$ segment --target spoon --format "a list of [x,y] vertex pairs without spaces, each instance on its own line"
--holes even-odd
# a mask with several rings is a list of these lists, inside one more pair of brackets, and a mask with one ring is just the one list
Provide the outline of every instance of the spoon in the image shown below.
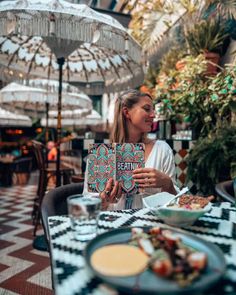
[[189,191],[189,188],[188,187],[184,187],[180,192],[173,197],[173,198],[163,205],[157,208],[159,209],[165,207],[166,207],[170,204],[175,200],[177,199],[182,195],[188,191]]

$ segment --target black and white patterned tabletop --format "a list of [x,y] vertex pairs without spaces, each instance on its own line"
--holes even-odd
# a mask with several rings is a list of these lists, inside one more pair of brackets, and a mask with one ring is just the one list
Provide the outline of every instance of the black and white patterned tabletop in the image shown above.
[[[83,250],[86,246],[86,242],[77,241],[73,239],[69,218],[66,216],[54,216],[49,218],[50,245],[51,251],[55,290],[56,295],[82,295],[91,294],[96,295],[117,294],[117,292],[104,285],[97,279],[93,275],[86,266],[83,256]],[[218,294],[223,295],[236,295],[236,208],[231,204],[226,202],[213,205],[211,212],[206,214],[202,217],[192,226],[184,229],[194,234],[219,246],[225,255],[227,266],[227,271],[224,278],[212,289],[208,290],[206,294],[214,295]],[[147,209],[129,209],[131,210],[110,211],[102,212],[99,221],[99,232],[121,227],[127,227],[152,226],[163,225],[162,222]]]

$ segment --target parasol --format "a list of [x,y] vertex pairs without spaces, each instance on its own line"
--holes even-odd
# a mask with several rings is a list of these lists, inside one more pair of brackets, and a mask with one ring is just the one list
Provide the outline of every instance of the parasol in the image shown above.
[[[63,80],[79,87],[80,90],[90,95],[101,95],[105,93],[118,92],[128,88],[135,88],[143,83],[143,72],[141,63],[135,60],[124,53],[117,53],[105,48],[100,48],[92,44],[83,44],[76,50],[67,57],[63,66]],[[20,79],[23,80],[37,77],[50,79],[54,80],[58,79],[58,66],[56,57],[41,37],[11,36],[0,37],[0,79],[9,82]]]
[[[61,87],[63,78],[63,67],[65,64],[65,59],[74,51],[82,45],[89,43],[98,48],[104,48],[112,53],[126,54],[132,60],[137,63],[141,61],[141,48],[127,32],[125,28],[117,21],[110,16],[96,12],[87,6],[82,4],[74,4],[61,0],[17,0],[15,1],[2,1],[0,4],[0,36],[18,35],[27,37],[40,36],[55,55],[58,68],[59,76],[58,107],[58,115],[57,134],[58,148],[57,167],[58,171],[57,176],[57,185],[60,185],[59,173],[60,157],[61,121],[61,103],[62,91]],[[101,77],[105,74],[100,71]],[[90,54],[93,55],[92,49]]]
[[[99,124],[103,124],[103,122],[102,118],[100,114],[94,110],[92,110],[91,114],[87,114],[83,113],[79,110],[78,111],[74,110],[76,111],[65,111],[65,114],[68,113],[70,114],[64,116],[64,119],[63,116],[63,110],[62,113],[62,125],[65,127],[75,127],[73,128],[79,127],[81,128],[87,126],[94,126]],[[48,126],[53,127],[57,126],[57,121],[55,115],[55,113],[53,117],[53,112],[49,113]],[[46,125],[46,118],[42,118],[41,121],[41,125],[44,126]]]
[[[47,105],[48,104],[50,110],[57,110],[58,98],[58,81],[36,80],[31,80],[27,83],[33,86],[28,86],[13,82],[4,87],[0,91],[0,102],[2,106],[6,109],[10,111],[17,110],[18,113],[24,114],[33,117],[37,118],[41,118],[45,116]],[[62,90],[62,107],[68,110],[79,109],[92,110],[92,101],[86,94],[80,93],[76,87],[70,86],[67,91],[67,84],[63,83]],[[77,92],[70,92],[75,91]]]
[[1,108],[0,109],[0,125],[1,127],[8,126],[17,126],[26,127],[30,127],[32,126],[32,122],[30,118],[27,116],[11,112],[8,111]]

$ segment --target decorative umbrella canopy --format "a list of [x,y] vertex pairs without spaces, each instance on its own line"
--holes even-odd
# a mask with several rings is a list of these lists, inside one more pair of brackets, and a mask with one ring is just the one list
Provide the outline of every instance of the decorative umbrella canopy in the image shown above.
[[[58,92],[59,84],[60,83],[56,80],[42,79],[31,79],[29,80],[23,80],[24,84],[25,84],[32,87],[41,88],[45,89],[50,92]],[[62,92],[70,93],[74,93],[79,94],[85,99],[90,100],[90,98],[78,88],[68,83],[62,83]]]
[[[57,110],[58,99],[57,95],[58,83],[57,81],[53,81],[46,83],[48,81],[42,80],[30,80],[29,83],[31,85],[35,85],[38,87],[34,87],[23,85],[13,82],[9,84],[0,90],[0,102],[2,106],[6,109],[11,111],[16,109],[19,113],[34,117],[40,118],[45,116],[47,104],[48,102],[50,110]],[[69,85],[69,91],[73,90],[77,92],[66,92],[67,85],[63,83],[62,98],[62,104],[63,108],[68,109],[83,109],[91,111],[92,109],[92,103],[90,98],[86,95],[82,93],[79,93],[77,88]],[[39,86],[43,87],[45,88],[39,88]]]
[[32,126],[32,122],[30,118],[26,116],[8,111],[1,108],[0,109],[0,126],[19,126],[30,127]]
[[[88,109],[84,108],[86,109],[82,109],[66,110],[62,110],[62,112],[61,114],[63,119],[75,119],[82,118],[86,116],[91,114],[93,110],[92,109]],[[58,114],[57,115],[57,111],[52,111],[54,110],[50,111],[49,111],[48,115],[49,119],[56,119]]]
[[[85,115],[80,112],[77,112],[77,116],[75,113],[70,117],[66,116],[63,118],[62,119],[62,126],[67,127],[75,127],[92,126],[104,123],[100,114],[94,110],[92,110],[91,114]],[[54,127],[57,125],[57,121],[54,116],[54,118],[49,116],[48,123],[49,126]],[[46,125],[46,118],[42,118],[41,121],[41,125],[44,126]]]
[[[57,185],[60,185],[60,176],[59,172],[60,162],[61,121],[61,106],[63,71],[65,60],[70,54],[82,45],[88,43],[99,48],[105,48],[112,53],[117,53],[126,54],[129,58],[137,63],[141,61],[141,48],[127,32],[125,28],[117,21],[108,15],[102,14],[95,11],[85,5],[79,4],[74,4],[61,0],[18,0],[14,1],[2,1],[0,4],[0,36],[18,35],[30,37],[37,36],[42,37],[57,59],[59,78],[58,105],[58,113],[57,136],[58,145],[57,162]],[[105,74],[100,71],[101,78]]]
[[[72,83],[79,87],[81,91],[85,92],[92,95],[100,95],[104,93],[118,92],[127,88],[134,88],[143,83],[143,72],[141,63],[136,61],[125,53],[118,53],[105,48],[100,48],[96,45],[85,43],[67,57],[63,66],[64,81]],[[54,54],[41,37],[11,36],[0,37],[0,67],[1,73],[0,78],[4,81],[11,81],[21,79],[29,79],[29,77],[36,77],[52,79],[58,79],[58,72],[59,68],[55,54]]]
[[139,46],[120,23],[109,15],[99,13],[84,4],[74,4],[61,0],[18,0],[14,1],[2,1],[0,4],[0,35],[5,36],[10,34],[30,36],[42,36],[57,57],[66,57],[83,43],[94,43],[99,47],[103,47],[123,53],[127,50],[127,54],[133,59],[140,61],[141,54]]

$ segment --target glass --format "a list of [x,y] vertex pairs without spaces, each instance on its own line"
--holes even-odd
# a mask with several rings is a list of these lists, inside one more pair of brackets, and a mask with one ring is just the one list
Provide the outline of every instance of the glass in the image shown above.
[[124,204],[125,208],[123,209],[139,209],[143,208],[143,205],[142,198],[146,197],[148,194],[145,192],[140,192],[136,193],[130,193],[126,194],[125,205]]
[[76,194],[78,195],[73,195],[67,198],[68,212],[69,216],[71,220],[71,224],[75,240],[87,240],[91,239],[97,235],[97,230],[98,218],[101,208],[101,199],[94,197],[87,197],[81,194]]

